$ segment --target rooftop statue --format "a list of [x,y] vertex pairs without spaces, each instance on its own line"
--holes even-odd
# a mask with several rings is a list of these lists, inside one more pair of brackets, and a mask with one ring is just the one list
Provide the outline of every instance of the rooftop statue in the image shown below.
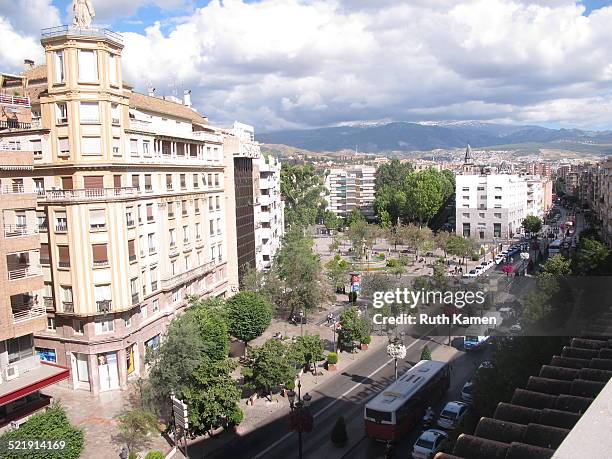
[[72,4],[74,13],[73,25],[79,28],[90,28],[92,20],[95,16],[95,11],[92,4],[90,0],[73,0]]

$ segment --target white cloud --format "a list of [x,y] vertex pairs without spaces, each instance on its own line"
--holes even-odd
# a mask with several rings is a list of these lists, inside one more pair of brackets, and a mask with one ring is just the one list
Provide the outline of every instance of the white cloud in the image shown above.
[[43,51],[39,41],[29,36],[23,36],[15,30],[6,18],[0,17],[0,71],[19,73],[23,70],[23,63],[24,59],[34,59],[40,63],[43,58]]

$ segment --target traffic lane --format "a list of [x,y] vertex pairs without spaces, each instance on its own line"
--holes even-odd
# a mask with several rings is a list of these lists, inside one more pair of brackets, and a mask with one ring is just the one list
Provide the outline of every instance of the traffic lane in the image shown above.
[[[432,407],[437,416],[441,411],[445,404],[450,401],[460,400],[460,392],[464,384],[472,378],[478,366],[482,360],[486,359],[489,351],[484,350],[481,352],[459,353],[450,361],[452,366],[451,381],[449,389],[441,400]],[[355,446],[342,457],[345,459],[380,459],[385,457],[385,444],[368,438],[364,436],[359,444]],[[425,430],[420,423],[411,431],[409,435],[394,445],[395,457],[411,457],[412,449],[414,444],[420,435]]]

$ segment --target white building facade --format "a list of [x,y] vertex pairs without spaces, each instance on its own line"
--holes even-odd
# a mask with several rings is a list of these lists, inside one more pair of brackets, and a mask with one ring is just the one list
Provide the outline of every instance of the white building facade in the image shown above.
[[479,175],[468,174],[456,176],[456,233],[463,236],[485,241],[492,241],[496,239],[508,239],[523,231],[521,225],[527,213],[527,182],[519,176],[503,174]]
[[281,244],[281,239],[284,234],[284,203],[281,197],[281,164],[278,159],[270,155],[262,155],[254,161],[255,165],[254,170],[259,172],[259,192],[255,208],[255,231],[256,253],[256,266],[257,270],[269,269],[272,261]]
[[357,165],[349,168],[334,168],[329,170],[326,175],[325,181],[325,185],[329,192],[326,198],[328,203],[328,209],[334,213],[339,217],[346,217],[355,209],[359,209],[367,219],[374,219],[374,213],[375,183],[376,167]]

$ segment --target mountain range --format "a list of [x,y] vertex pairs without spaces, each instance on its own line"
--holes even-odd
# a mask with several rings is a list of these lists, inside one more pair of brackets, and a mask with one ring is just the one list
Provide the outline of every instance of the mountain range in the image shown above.
[[361,152],[374,153],[398,151],[427,151],[435,149],[451,149],[464,147],[468,143],[474,147],[486,147],[532,143],[557,145],[561,143],[579,144],[600,147],[593,149],[603,154],[612,152],[612,131],[589,131],[577,129],[554,129],[531,125],[510,125],[469,121],[461,122],[398,122],[376,123],[297,130],[287,130],[258,134],[258,141],[267,144],[281,144],[316,152],[326,151],[357,150]]

